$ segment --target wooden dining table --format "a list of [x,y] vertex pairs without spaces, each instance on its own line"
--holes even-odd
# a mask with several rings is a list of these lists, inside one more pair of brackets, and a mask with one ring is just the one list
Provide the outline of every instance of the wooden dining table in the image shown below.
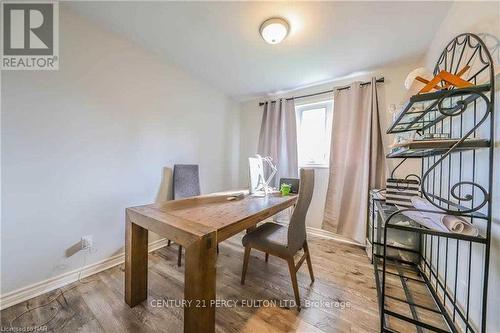
[[257,223],[264,220],[293,205],[297,199],[296,195],[282,196],[278,193],[272,194],[263,197],[234,193],[221,193],[126,208],[125,273],[125,301],[131,308],[147,299],[148,251],[148,230],[175,242],[185,248],[184,321],[184,332],[200,332],[209,333],[215,331],[217,244],[245,230],[252,230]]

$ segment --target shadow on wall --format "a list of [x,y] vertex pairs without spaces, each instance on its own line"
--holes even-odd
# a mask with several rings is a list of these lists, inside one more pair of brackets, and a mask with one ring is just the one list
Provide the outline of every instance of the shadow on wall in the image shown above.
[[169,167],[164,167],[163,169],[161,182],[156,196],[155,202],[160,202],[170,200],[174,199],[173,198],[173,189],[172,185],[173,177],[173,169]]
[[[162,175],[161,180],[157,194],[155,199],[155,203],[161,202],[169,200],[173,200],[173,169],[169,167],[164,167],[162,171]],[[164,238],[152,232],[149,232],[149,242],[155,241]]]

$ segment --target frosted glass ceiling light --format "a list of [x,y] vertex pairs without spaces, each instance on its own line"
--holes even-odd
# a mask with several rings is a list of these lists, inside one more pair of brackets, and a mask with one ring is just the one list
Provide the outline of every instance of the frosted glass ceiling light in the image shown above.
[[260,33],[262,37],[267,43],[272,44],[277,44],[283,41],[287,35],[289,31],[289,25],[287,21],[281,18],[270,18],[262,23],[260,29]]

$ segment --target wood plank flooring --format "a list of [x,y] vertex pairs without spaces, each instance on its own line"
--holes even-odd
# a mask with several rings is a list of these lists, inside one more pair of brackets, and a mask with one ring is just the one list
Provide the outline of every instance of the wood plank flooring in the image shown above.
[[[245,286],[240,284],[243,255],[241,234],[220,244],[220,253],[217,260],[217,298],[228,303],[216,309],[216,332],[357,332],[379,332],[379,320],[376,290],[372,266],[363,249],[355,246],[317,237],[308,237],[316,280],[312,286],[305,264],[298,272],[298,280],[303,309],[299,312],[287,306],[294,298],[287,264],[284,260],[270,256],[268,264],[264,260],[264,253],[252,250]],[[177,245],[160,249],[149,255],[148,300],[131,309],[124,301],[124,266],[120,265],[62,288],[64,294],[59,290],[51,292],[1,311],[1,326],[3,330],[22,327],[40,328],[38,332],[182,332],[183,308],[167,302],[182,301],[184,282],[184,265],[177,268]],[[33,309],[55,299],[50,305],[35,309],[16,319],[20,315],[28,309]],[[266,306],[274,301],[277,306]],[[309,307],[303,303],[310,302]]]

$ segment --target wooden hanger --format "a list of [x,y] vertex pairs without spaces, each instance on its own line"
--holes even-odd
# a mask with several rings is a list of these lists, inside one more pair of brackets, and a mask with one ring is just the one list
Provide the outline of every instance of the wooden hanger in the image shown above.
[[[459,88],[469,87],[473,85],[473,84],[461,78],[461,76],[471,67],[467,65],[463,68],[456,74],[452,74],[448,72],[443,70],[440,72],[430,81],[418,76],[414,79],[427,85],[419,91],[419,94],[425,93],[429,92],[434,89],[437,90],[447,89],[452,85]],[[438,85],[440,82],[444,82],[443,86]]]

